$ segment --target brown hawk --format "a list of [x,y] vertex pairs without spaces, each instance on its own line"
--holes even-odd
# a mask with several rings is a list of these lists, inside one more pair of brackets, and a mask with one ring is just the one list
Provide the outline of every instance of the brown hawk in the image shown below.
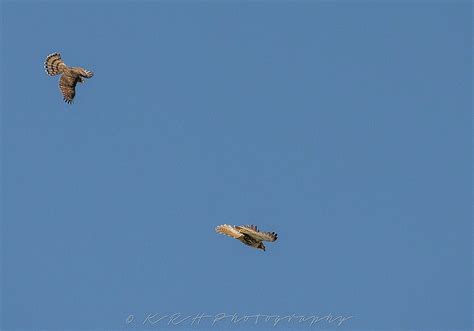
[[46,60],[44,65],[46,73],[51,76],[62,74],[59,83],[59,87],[64,98],[64,101],[70,104],[72,103],[75,95],[75,89],[77,82],[83,83],[85,78],[90,78],[93,76],[93,72],[92,72],[80,67],[70,67],[65,64],[61,58],[60,53],[54,53],[47,56]]
[[260,232],[255,225],[251,225],[235,226],[224,224],[216,227],[216,232],[235,238],[247,245],[265,251],[266,249],[262,241],[267,241],[272,242],[278,239],[276,232]]

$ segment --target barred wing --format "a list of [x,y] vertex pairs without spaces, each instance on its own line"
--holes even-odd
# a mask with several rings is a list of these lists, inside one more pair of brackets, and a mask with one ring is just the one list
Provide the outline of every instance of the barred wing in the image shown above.
[[64,101],[70,104],[73,100],[75,95],[75,88],[77,83],[79,79],[79,76],[64,74],[63,74],[60,79],[59,86],[61,91],[64,98]]
[[235,229],[239,231],[241,233],[246,234],[258,240],[264,241],[268,241],[272,242],[276,240],[277,240],[278,236],[277,233],[273,232],[260,232],[256,226],[254,225],[246,225],[242,226],[236,226]]
[[230,225],[224,224],[225,225],[220,225],[215,228],[216,232],[232,237],[237,239],[244,235],[238,231],[237,231],[235,227]]

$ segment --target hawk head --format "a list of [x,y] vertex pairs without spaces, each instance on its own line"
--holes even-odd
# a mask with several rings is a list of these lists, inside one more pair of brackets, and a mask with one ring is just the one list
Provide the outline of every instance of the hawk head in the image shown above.
[[77,68],[79,69],[79,73],[78,80],[80,83],[84,83],[85,81],[84,77],[85,78],[90,78],[94,75],[92,71],[86,70],[82,68]]

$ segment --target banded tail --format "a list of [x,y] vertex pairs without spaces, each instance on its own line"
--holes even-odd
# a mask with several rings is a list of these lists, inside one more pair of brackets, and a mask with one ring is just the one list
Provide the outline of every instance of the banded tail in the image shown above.
[[51,76],[57,75],[63,73],[65,68],[67,68],[66,64],[62,61],[60,53],[56,52],[47,56],[46,60],[44,65],[46,73]]

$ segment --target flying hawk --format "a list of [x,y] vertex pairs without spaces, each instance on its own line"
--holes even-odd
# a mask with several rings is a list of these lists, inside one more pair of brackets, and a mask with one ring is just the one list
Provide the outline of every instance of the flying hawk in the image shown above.
[[216,227],[216,232],[235,238],[247,245],[265,251],[265,247],[262,241],[268,241],[272,242],[277,240],[277,234],[274,232],[260,232],[255,225],[251,225],[235,226],[224,224]]
[[70,67],[65,64],[62,59],[60,53],[56,52],[47,56],[44,65],[46,73],[51,76],[61,74],[59,82],[59,87],[63,96],[65,102],[70,104],[72,103],[76,93],[76,87],[77,83],[84,83],[86,78],[90,78],[93,76],[93,72],[80,67]]

